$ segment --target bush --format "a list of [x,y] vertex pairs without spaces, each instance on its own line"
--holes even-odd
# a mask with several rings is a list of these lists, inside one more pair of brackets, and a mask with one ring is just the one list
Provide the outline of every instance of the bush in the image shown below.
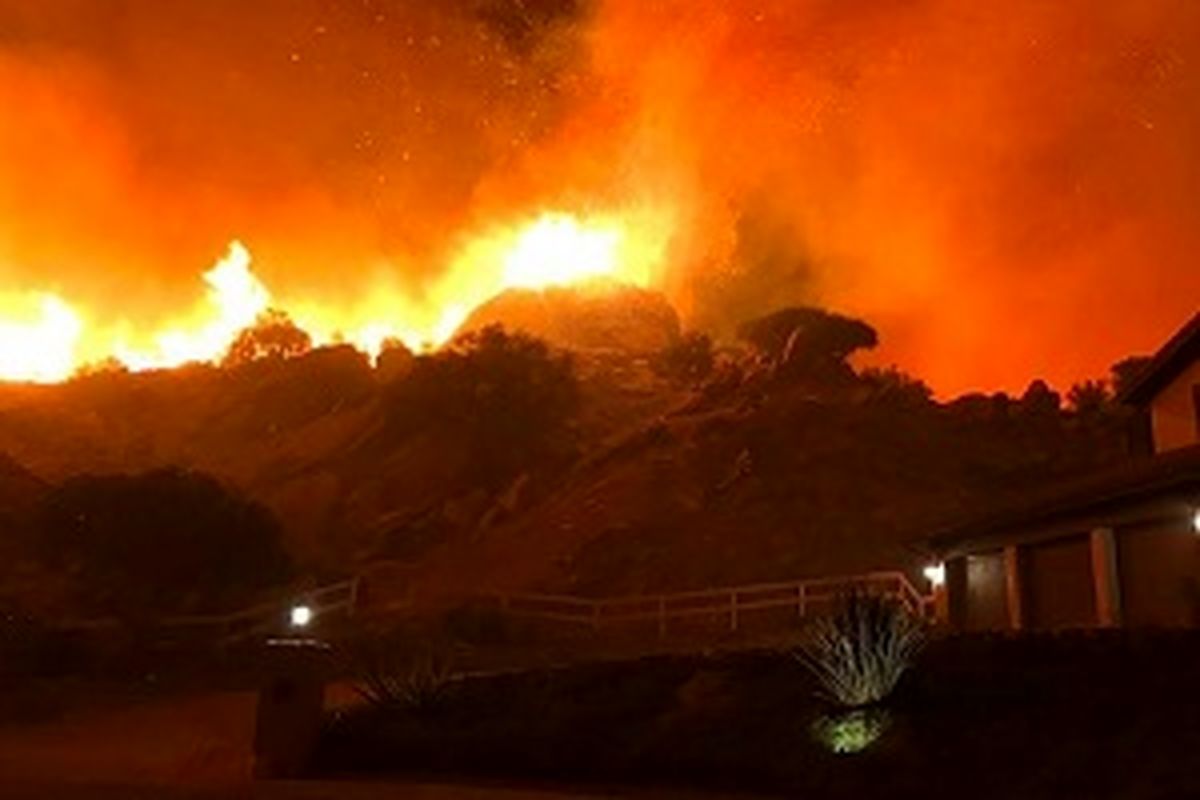
[[308,333],[295,324],[287,313],[276,309],[269,309],[260,315],[252,325],[242,330],[230,345],[222,361],[224,367],[236,367],[262,359],[285,359],[305,354],[311,349],[312,341]]
[[812,307],[791,307],[743,323],[738,330],[738,336],[774,362],[789,365],[789,369],[799,374],[818,376],[839,373],[846,368],[846,359],[857,350],[874,348],[878,341],[877,333],[870,325],[860,320]]
[[37,511],[39,557],[45,565],[70,575],[77,600],[87,605],[86,616],[114,614],[138,617],[229,610],[242,606],[266,589],[282,585],[291,575],[291,563],[282,546],[280,526],[270,512],[207,475],[178,469],[163,469],[136,475],[81,476],[69,480],[46,496]]
[[519,333],[509,333],[499,326],[490,326],[460,338],[449,348],[417,359],[406,375],[389,387],[389,416],[393,429],[403,434],[431,430],[460,439],[468,444],[475,478],[490,486],[502,486],[516,473],[559,449],[567,423],[578,406],[578,387],[570,357],[554,352],[541,340]]
[[909,668],[924,642],[924,633],[920,622],[894,600],[883,596],[855,592],[846,596],[831,615],[819,618],[812,623],[794,656],[814,674],[828,699],[844,707],[857,708],[880,702],[891,694],[904,672]]
[[694,384],[705,380],[712,372],[715,362],[712,343],[709,337],[703,333],[693,332],[685,334],[673,343],[660,351],[655,358],[653,364],[656,373],[673,381],[684,384]]
[[423,647],[413,650],[393,641],[385,640],[362,644],[352,652],[350,666],[355,678],[355,689],[370,705],[380,710],[406,712],[418,717],[428,717],[440,710],[446,703],[457,679],[449,651],[430,647]]

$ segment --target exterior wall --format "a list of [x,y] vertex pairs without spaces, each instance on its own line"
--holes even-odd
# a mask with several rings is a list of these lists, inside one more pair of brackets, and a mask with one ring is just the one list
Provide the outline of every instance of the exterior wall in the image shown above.
[[972,555],[966,557],[966,604],[964,626],[967,631],[981,631],[1000,630],[1010,627],[1006,599],[1005,571],[1003,551],[998,551]]
[[1026,585],[1024,594],[1028,604],[1026,614],[1028,627],[1037,630],[1086,627],[1096,625],[1096,611],[1089,534],[1027,546],[1022,576]]
[[1197,408],[1197,388],[1200,384],[1200,360],[1192,364],[1156,395],[1150,405],[1152,431],[1156,452],[1162,452],[1200,443],[1200,412]]
[[1200,624],[1200,539],[1185,519],[1174,523],[1120,530],[1117,536],[1123,613],[1126,624],[1134,626],[1186,626]]

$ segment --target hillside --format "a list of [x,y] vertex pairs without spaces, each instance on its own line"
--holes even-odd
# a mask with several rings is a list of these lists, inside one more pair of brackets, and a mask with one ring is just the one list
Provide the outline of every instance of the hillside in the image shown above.
[[578,402],[541,452],[491,482],[478,478],[479,445],[463,428],[395,417],[405,374],[384,376],[351,348],[337,346],[290,359],[268,359],[233,368],[199,367],[139,374],[110,371],[47,387],[10,386],[0,389],[0,451],[12,456],[0,476],[0,503],[36,496],[35,487],[81,473],[134,472],[172,464],[209,472],[268,505],[284,524],[288,547],[307,572],[347,572],[378,558],[398,562],[420,595],[458,595],[484,586],[604,595],[895,567],[918,568],[923,557],[908,544],[934,524],[1002,499],[1006,493],[1122,458],[1121,424],[1116,417],[1087,418],[1063,412],[1036,392],[1023,399],[973,397],[942,405],[887,376],[838,372],[815,383],[749,355],[726,354],[704,381],[682,381],[663,374],[656,355],[618,347],[572,353]]

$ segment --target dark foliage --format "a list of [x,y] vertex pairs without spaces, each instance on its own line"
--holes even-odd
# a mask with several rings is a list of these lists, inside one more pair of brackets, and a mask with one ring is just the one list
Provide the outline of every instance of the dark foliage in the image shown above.
[[283,583],[289,576],[290,562],[282,547],[279,524],[264,507],[243,498],[208,475],[175,469],[163,469],[137,475],[84,476],[71,479],[45,496],[37,515],[41,559],[49,566],[67,571],[74,579],[78,595],[94,615],[109,613],[147,616],[238,608],[250,600],[256,593]]
[[655,371],[668,379],[684,384],[696,384],[706,379],[712,372],[715,361],[711,339],[705,334],[697,332],[689,332],[657,354],[653,364]]
[[1113,364],[1111,368],[1113,379],[1113,390],[1115,395],[1119,397],[1139,378],[1141,373],[1151,362],[1153,358],[1146,356],[1130,356]]
[[928,407],[932,405],[933,393],[929,386],[922,381],[894,367],[886,368],[866,368],[860,374],[860,380],[870,389],[870,398],[883,404],[907,408]]
[[1087,380],[1072,385],[1068,391],[1066,399],[1068,407],[1072,412],[1085,417],[1093,417],[1105,412],[1111,404],[1113,398],[1107,382],[1100,380]]
[[315,765],[318,772],[365,775],[412,772],[640,784],[673,784],[705,789],[761,790],[774,796],[936,798],[1193,797],[1200,788],[1192,756],[1200,741],[1200,699],[1193,690],[1200,640],[1195,633],[1090,633],[1009,638],[961,637],[931,643],[893,696],[891,728],[866,750],[853,756],[832,754],[808,732],[825,710],[808,675],[786,656],[769,652],[714,657],[667,657],[466,679],[434,721],[423,721],[367,706],[336,717],[323,733]]
[[381,349],[376,362],[376,368],[379,379],[385,383],[394,381],[406,376],[412,368],[415,361],[415,356],[409,347],[399,339],[389,337],[383,341]]
[[856,350],[873,348],[878,342],[877,333],[868,323],[842,315],[811,307],[794,307],[784,309],[745,323],[738,328],[738,336],[752,345],[761,353],[791,374],[816,378],[847,374],[846,359]]
[[259,316],[253,325],[241,331],[231,344],[222,362],[225,367],[235,367],[265,358],[278,359],[289,358],[301,355],[309,351],[312,345],[311,337],[303,330],[283,311],[271,309]]
[[504,483],[511,475],[562,449],[564,431],[579,402],[578,388],[570,357],[553,352],[544,342],[520,333],[509,333],[499,326],[490,326],[460,338],[452,347],[417,359],[406,376],[390,385],[389,413],[393,428],[405,432],[436,430],[466,443],[470,449],[473,477],[492,487]]
[[1030,383],[1020,400],[1020,408],[1021,412],[1030,416],[1057,417],[1061,409],[1061,396],[1050,388],[1043,379],[1036,379]]
[[360,641],[349,654],[349,667],[355,689],[366,702],[382,711],[408,714],[421,719],[427,719],[436,715],[451,699],[458,678],[454,670],[452,653],[448,648],[402,641],[391,636]]

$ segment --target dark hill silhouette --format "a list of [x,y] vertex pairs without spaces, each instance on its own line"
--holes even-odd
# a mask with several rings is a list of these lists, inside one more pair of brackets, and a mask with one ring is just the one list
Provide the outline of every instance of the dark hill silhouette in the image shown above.
[[[539,434],[537,446],[510,451],[495,416],[527,395],[534,380],[544,394],[558,368],[467,370],[460,350],[404,359],[403,369],[374,369],[351,348],[323,348],[293,358],[253,360],[233,368],[197,367],[143,374],[104,372],[52,387],[0,387],[0,449],[54,483],[81,473],[141,472],[169,466],[209,472],[268,506],[284,524],[286,546],[303,570],[352,570],[375,558],[403,560],[419,592],[468,592],[487,586],[603,594],[718,584],[920,564],[922,556],[905,545],[933,525],[1032,485],[1123,459],[1123,421],[1112,406],[1085,415],[1061,408],[1058,396],[1036,383],[1021,399],[978,396],[937,404],[922,384],[894,371],[853,372],[844,362],[845,343],[830,355],[838,370],[782,370],[760,354],[717,349],[703,379],[665,375],[658,355],[617,348],[581,348],[569,360],[576,396],[552,418],[520,412]],[[632,318],[654,334],[635,337],[640,345],[676,342],[677,330],[649,299],[649,314],[614,304],[615,319],[601,319],[595,330],[621,329]],[[560,363],[555,350],[539,346],[515,350],[518,359]],[[795,339],[788,346],[820,358],[820,344]],[[577,297],[555,313],[571,319]]]

